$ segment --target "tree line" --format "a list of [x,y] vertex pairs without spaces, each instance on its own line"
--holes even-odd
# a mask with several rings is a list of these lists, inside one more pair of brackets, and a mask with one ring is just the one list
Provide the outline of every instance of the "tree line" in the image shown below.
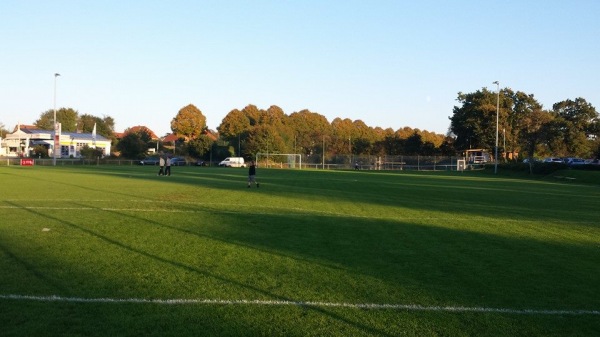
[[[206,127],[206,118],[196,106],[190,104],[180,109],[172,119],[170,124],[175,140],[172,145],[175,154],[207,159],[211,156],[216,159],[226,156],[252,157],[258,152],[281,153],[299,153],[306,156],[315,155],[430,155],[454,156],[469,148],[495,149],[496,140],[496,118],[498,118],[499,152],[513,154],[512,158],[558,156],[600,157],[600,121],[596,109],[583,98],[569,99],[554,104],[548,111],[530,94],[505,88],[497,92],[484,88],[470,93],[459,92],[457,98],[458,105],[454,106],[447,135],[406,127],[397,130],[368,126],[361,120],[336,118],[329,122],[325,116],[307,109],[287,114],[275,104],[264,110],[254,105],[232,110],[223,118],[215,133]],[[122,138],[116,139],[114,131],[114,119],[109,116],[98,117],[87,114],[79,115],[77,111],[69,108],[57,109],[57,120],[62,123],[63,131],[89,132],[97,125],[97,133],[113,140],[113,146],[126,158],[137,158],[144,156],[149,148],[162,149],[170,144],[153,140],[148,129],[127,129]],[[35,125],[42,129],[52,129],[53,109],[42,113]]]
[[449,149],[445,144],[451,141],[447,136],[424,130],[414,129],[407,127],[395,131],[390,128],[372,127],[368,126],[361,120],[356,120],[337,118],[330,122],[323,115],[306,109],[286,115],[280,107],[274,105],[265,110],[259,109],[253,105],[249,105],[240,110],[234,109],[228,113],[217,128],[220,138],[228,142],[236,152],[243,156],[251,156],[256,153],[262,152],[277,153],[298,153],[304,155],[323,155],[323,151],[328,155],[377,155],[396,154],[415,155],[419,154],[428,155],[442,154]]
[[[108,116],[99,117],[88,114],[79,114],[79,112],[71,108],[61,108],[56,110],[56,120],[61,123],[61,130],[64,132],[74,132],[91,133],[96,125],[96,132],[104,137],[115,140],[114,129],[115,122],[112,117]],[[53,130],[54,114],[54,110],[50,109],[40,114],[40,118],[35,121],[34,125],[40,129],[45,130]]]
[[496,93],[484,88],[472,93],[459,93],[457,100],[461,105],[454,107],[453,114],[450,118],[451,124],[449,129],[454,139],[454,148],[459,149],[478,148],[491,149],[495,148],[496,136],[496,118],[498,119],[499,145],[501,152],[516,154],[528,158],[552,156],[563,157],[573,156],[587,158],[600,156],[600,122],[598,113],[594,107],[583,98],[569,99],[555,103],[548,111],[530,94],[505,88]]

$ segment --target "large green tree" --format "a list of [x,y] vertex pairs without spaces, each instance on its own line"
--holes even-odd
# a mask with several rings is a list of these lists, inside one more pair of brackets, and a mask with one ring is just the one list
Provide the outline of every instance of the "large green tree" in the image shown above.
[[[115,123],[113,118],[109,116],[103,116],[102,118],[88,114],[79,115],[78,111],[71,108],[62,108],[57,110],[56,115],[57,122],[61,123],[61,131],[66,132],[79,132],[92,133],[95,124],[96,126],[96,133],[110,139],[114,139],[114,127]],[[43,130],[52,130],[53,128],[54,110],[49,110],[41,113],[40,118],[34,123],[37,127]]]
[[598,113],[594,107],[583,98],[578,98],[574,100],[568,99],[554,104],[552,110],[555,117],[553,122],[551,146],[556,153],[561,155],[578,156],[587,157],[592,155],[595,150],[592,140],[598,136],[598,124],[599,122]]
[[148,150],[151,139],[151,135],[148,129],[144,128],[140,128],[140,129],[136,131],[126,130],[122,139],[117,143],[117,149],[121,152],[121,156],[128,158],[135,159],[139,159],[143,158],[146,154]]
[[[520,146],[524,151],[524,155],[531,159],[535,157],[538,154],[548,154],[547,147],[546,145],[549,139],[549,133],[552,121],[554,119],[553,115],[546,111],[542,110],[541,106],[521,116],[519,123],[519,132]],[[530,163],[534,163],[532,159]]]
[[[237,109],[232,110],[225,116],[218,128],[220,140],[228,143],[231,151],[246,156],[250,156],[264,146],[265,130],[269,130],[269,135],[276,134],[283,144],[277,151],[289,153],[301,153],[305,155],[321,155],[325,144],[326,155],[375,154],[379,155],[392,154],[404,154],[404,146],[408,138],[412,137],[414,132],[418,133],[422,148],[429,153],[436,154],[442,151],[438,148],[444,144],[446,153],[454,143],[446,141],[446,136],[425,131],[414,130],[409,127],[399,130],[397,136],[392,129],[373,128],[366,125],[363,121],[338,118],[329,123],[325,117],[317,113],[305,110],[286,115],[280,107],[273,105],[266,110],[260,109],[253,105],[248,105],[241,110]],[[273,144],[278,143],[278,139],[270,139]]]
[[456,140],[455,144],[459,150],[475,148],[493,149],[495,144],[496,106],[497,97],[494,92],[489,91],[486,87],[473,93],[459,93],[457,100],[461,105],[454,107],[453,114],[450,118],[451,122],[450,131],[456,136]]
[[79,117],[78,125],[78,129],[83,132],[88,133],[92,133],[93,131],[94,125],[96,125],[96,133],[103,136],[107,138],[114,138],[114,119],[109,116],[105,116],[102,118],[88,114],[84,114]]
[[247,117],[251,126],[254,126],[259,125],[261,120],[264,113],[264,111],[258,109],[255,105],[250,104],[248,105],[242,109],[242,113]]
[[281,152],[292,153],[294,148],[294,137],[295,133],[289,122],[289,116],[287,116],[281,108],[275,105],[272,105],[266,110],[262,113],[260,125],[268,125],[272,127],[274,131],[278,133],[284,143],[284,147],[281,148]]
[[254,126],[251,122],[251,118],[248,114],[252,113],[256,115],[252,117],[253,123],[257,122],[258,114],[253,111],[255,109],[246,107],[245,109],[241,110],[235,109],[230,111],[225,117],[217,129],[222,140],[230,143],[234,147],[234,152],[241,156],[242,154],[242,144],[246,145],[247,137]]
[[[509,94],[512,99],[511,107],[508,111],[506,118],[500,126],[503,131],[504,143],[506,143],[506,149],[502,149],[506,152],[518,153],[523,149],[530,151],[537,148],[537,143],[541,142],[546,138],[541,136],[540,129],[545,121],[540,113],[542,109],[542,105],[535,99],[533,95],[528,95],[522,92],[513,93],[510,90]],[[500,147],[504,147],[503,143]]]
[[[352,144],[352,137],[354,133],[354,125],[351,119],[348,118],[344,119],[339,118],[335,118],[331,123],[332,136],[331,139],[330,150],[337,154],[349,155],[356,152],[354,151],[357,149],[353,149]],[[353,139],[356,141],[356,138]]]
[[[56,121],[61,124],[61,132],[77,132],[77,124],[79,120],[79,116],[77,111],[71,108],[61,108],[56,111]],[[41,113],[40,118],[36,120],[35,124],[39,129],[46,130],[53,130],[54,112],[55,110],[51,109]]]
[[353,120],[352,142],[353,148],[352,152],[355,154],[370,154],[375,138],[373,133],[373,129],[368,126],[361,120]]
[[198,108],[192,104],[190,104],[180,109],[177,115],[171,120],[171,129],[176,136],[184,138],[186,142],[193,139],[197,139],[203,132],[206,128],[206,118]]
[[246,146],[245,147],[247,156],[253,157],[258,153],[287,153],[285,143],[281,135],[274,126],[264,124],[254,127],[249,133]]
[[[531,95],[519,91],[515,92],[509,88],[501,89],[499,94],[484,88],[473,93],[459,93],[457,100],[462,104],[459,106],[455,106],[451,118],[450,133],[456,136],[455,146],[457,150],[463,150],[471,148],[481,148],[490,150],[494,149],[498,140],[498,148],[505,152],[511,152],[514,156],[520,151],[522,146],[531,150],[530,144],[533,139],[539,142],[540,138],[533,135],[526,140],[522,140],[521,136],[525,136],[530,132],[537,133],[539,128],[535,126],[535,121],[531,119],[539,115],[535,113],[543,108],[541,104]],[[497,105],[499,98],[499,109],[497,117]],[[523,128],[530,128],[524,132]]]
[[266,110],[259,109],[253,105],[248,105],[241,110],[235,109],[230,111],[222,121],[217,130],[219,131],[221,139],[227,141],[238,155],[251,157],[264,146],[262,139],[267,136],[261,136],[267,129],[269,134],[278,134],[272,141],[278,144],[277,151],[281,152],[285,152],[292,148],[293,138],[293,131],[288,122],[288,117],[279,106],[272,105]]
[[373,129],[375,140],[373,145],[371,155],[381,156],[387,154],[393,155],[395,153],[388,152],[386,148],[389,148],[389,141],[393,138],[394,134],[394,130],[391,128],[384,129],[380,127],[377,127]]
[[237,140],[239,136],[243,134],[248,132],[251,128],[250,121],[248,117],[245,113],[237,109],[233,109],[223,119],[220,125],[217,127],[220,137],[226,140],[230,141]]
[[186,144],[188,150],[188,154],[193,157],[200,158],[204,158],[206,154],[210,151],[211,147],[213,144],[213,140],[209,137],[204,134],[197,138],[190,141]]
[[264,124],[271,125],[277,128],[279,128],[286,124],[288,116],[285,114],[281,108],[275,105],[271,105],[266,111],[262,111],[260,115],[260,124]]
[[289,118],[290,125],[295,132],[296,153],[301,153],[306,155],[322,153],[322,141],[324,137],[329,137],[331,134],[331,126],[324,116],[305,109],[291,114]]

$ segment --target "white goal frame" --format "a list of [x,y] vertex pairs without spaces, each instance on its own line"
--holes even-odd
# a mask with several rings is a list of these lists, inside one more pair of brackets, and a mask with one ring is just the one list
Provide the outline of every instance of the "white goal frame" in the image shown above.
[[[302,169],[302,154],[291,154],[257,153],[255,157],[255,161],[259,166],[264,167],[288,168],[289,169]],[[271,161],[271,158],[278,158],[281,159],[275,162]],[[280,161],[283,156],[288,157],[281,161]]]
[[458,160],[457,161],[457,171],[464,171],[466,168],[466,160],[462,159]]

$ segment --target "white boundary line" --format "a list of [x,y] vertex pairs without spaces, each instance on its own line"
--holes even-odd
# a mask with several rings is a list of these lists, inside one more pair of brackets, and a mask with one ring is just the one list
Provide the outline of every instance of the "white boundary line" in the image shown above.
[[332,308],[367,309],[380,309],[414,311],[455,312],[492,313],[530,315],[569,315],[573,316],[588,315],[600,315],[600,310],[551,310],[529,309],[493,308],[483,307],[439,306],[429,306],[405,304],[345,303],[309,301],[265,300],[234,300],[212,299],[155,299],[133,298],[122,299],[116,298],[90,298],[66,297],[54,295],[48,296],[37,296],[9,294],[7,295],[0,295],[0,299],[27,301],[50,302],[89,303],[114,303],[143,304],[180,305],[194,304],[205,305],[248,305],[271,306],[327,307]]

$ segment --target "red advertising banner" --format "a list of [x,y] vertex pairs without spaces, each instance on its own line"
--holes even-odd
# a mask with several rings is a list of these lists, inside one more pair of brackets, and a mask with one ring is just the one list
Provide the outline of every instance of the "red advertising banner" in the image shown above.
[[30,158],[23,158],[22,160],[21,158],[20,165],[23,166],[34,166],[34,159]]
[[54,137],[53,158],[59,158],[61,157],[61,153],[60,138],[59,134],[56,134]]

